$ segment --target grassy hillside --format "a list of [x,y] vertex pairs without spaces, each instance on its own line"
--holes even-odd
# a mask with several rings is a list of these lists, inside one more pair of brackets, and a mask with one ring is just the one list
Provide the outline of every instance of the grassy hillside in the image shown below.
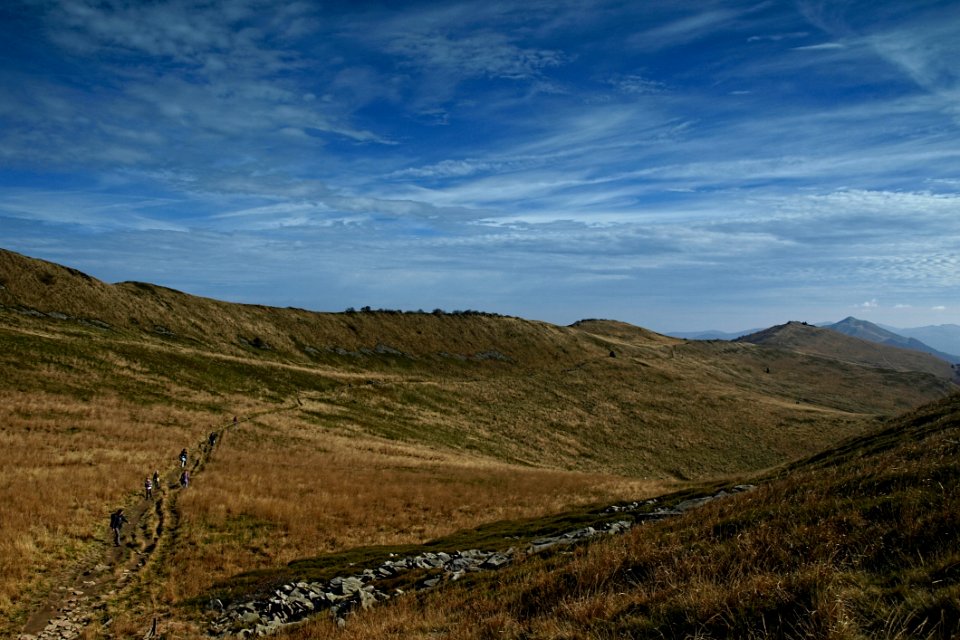
[[[566,327],[496,316],[376,312],[330,314],[224,303],[143,284],[107,285],[67,268],[0,252],[5,353],[1,362],[20,391],[41,391],[86,399],[103,389],[135,403],[172,403],[195,409],[231,412],[238,401],[280,403],[299,396],[299,418],[324,429],[453,449],[518,464],[682,479],[767,466],[802,454],[855,430],[862,416],[891,415],[945,393],[950,385],[932,374],[861,367],[786,351],[760,350],[730,343],[688,343],[617,322],[589,321]],[[864,394],[861,390],[880,388],[883,394]]]
[[626,535],[580,548],[574,553],[532,558],[513,567],[464,582],[447,582],[440,590],[421,597],[404,597],[387,606],[358,614],[343,630],[322,619],[280,636],[289,639],[486,638],[772,638],[799,639],[922,638],[947,640],[960,636],[960,472],[960,394],[904,416],[870,435],[859,437],[760,480],[758,490],[716,501],[676,519],[636,527]]
[[782,348],[817,356],[835,359],[839,361],[899,371],[924,371],[948,380],[957,380],[957,372],[948,361],[927,353],[851,337],[830,329],[820,328],[800,322],[791,322],[738,338],[739,342]]
[[193,487],[165,511],[171,541],[150,556],[150,541],[135,536],[131,546],[147,565],[109,611],[118,620],[170,613],[238,573],[278,568],[295,559],[377,544],[413,545],[505,518],[533,518],[584,505],[649,496],[690,481],[753,472],[814,452],[950,391],[951,383],[932,372],[867,367],[783,349],[736,343],[686,342],[613,321],[585,321],[569,327],[476,313],[318,312],[225,303],[141,283],[107,284],[68,268],[0,250],[0,446],[18,453],[8,461],[0,496],[0,633],[18,628],[44,598],[108,546],[107,513],[120,504],[135,504],[144,477],[155,469],[172,471],[177,451],[203,441],[209,432],[239,418]]

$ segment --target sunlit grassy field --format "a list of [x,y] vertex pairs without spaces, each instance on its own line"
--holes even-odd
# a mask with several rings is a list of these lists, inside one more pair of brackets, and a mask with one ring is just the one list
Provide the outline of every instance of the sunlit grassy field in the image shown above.
[[[17,632],[36,605],[109,547],[108,513],[118,506],[138,503],[144,477],[154,470],[173,474],[177,451],[198,446],[212,430],[227,430],[189,489],[167,504],[167,535],[132,584],[114,596],[108,610],[113,638],[140,635],[156,615],[172,638],[202,635],[202,600],[283,576],[290,562],[374,546],[416,545],[495,522],[535,517],[655,495],[692,482],[753,474],[877,427],[884,418],[947,394],[951,383],[931,375],[863,367],[782,350],[727,343],[686,343],[618,323],[588,322],[571,328],[483,315],[367,313],[323,314],[215,302],[143,284],[111,286],[43,262],[11,271],[9,254],[0,256],[0,394],[0,444],[6,453],[0,491],[0,634]],[[145,540],[134,539],[134,549],[144,553]],[[386,620],[413,605],[401,603]],[[107,633],[93,624],[90,638]]]
[[[312,391],[297,392],[271,376],[274,366],[258,372],[263,388],[249,381],[251,395],[230,393],[231,379],[212,373],[201,391],[189,383],[200,378],[193,354],[170,355],[148,348],[134,355],[118,355],[136,348],[124,343],[86,353],[72,350],[87,336],[62,337],[52,346],[41,336],[7,335],[5,369],[16,388],[6,390],[0,412],[2,445],[18,454],[9,460],[0,494],[0,561],[3,567],[0,597],[9,626],[22,622],[26,607],[69,574],[70,567],[109,545],[107,515],[112,509],[139,499],[143,478],[154,470],[169,471],[181,447],[193,448],[212,430],[240,421],[227,429],[212,458],[177,504],[180,518],[175,541],[137,589],[138,602],[127,602],[127,616],[120,610],[116,628],[141,625],[143,619],[196,596],[235,573],[281,565],[295,559],[368,544],[411,544],[494,520],[543,514],[578,504],[655,493],[666,484],[599,472],[581,473],[560,469],[544,460],[543,468],[506,462],[454,446],[455,433],[435,434],[432,444],[405,440],[378,422],[374,409],[348,412],[326,402],[330,393],[362,392],[375,386],[350,374],[332,378],[322,371],[304,385]],[[27,367],[19,367],[17,348],[37,355]]]
[[57,580],[65,566],[104,545],[108,538],[107,515],[140,491],[144,478],[155,470],[169,468],[183,445],[194,442],[216,416],[164,405],[139,406],[115,396],[98,397],[88,402],[66,402],[63,398],[40,393],[24,394],[5,392],[0,395],[0,444],[6,457],[3,481],[0,485],[0,611],[9,612],[14,605]]
[[571,554],[531,558],[517,566],[464,583],[455,582],[420,597],[404,597],[375,610],[357,612],[341,630],[329,619],[318,619],[280,635],[291,640],[435,638],[691,638],[880,639],[919,638],[949,640],[960,635],[960,424],[960,394],[905,417],[875,435],[854,440],[839,449],[762,478],[758,490],[717,501],[677,519],[635,528],[626,535],[580,548]]

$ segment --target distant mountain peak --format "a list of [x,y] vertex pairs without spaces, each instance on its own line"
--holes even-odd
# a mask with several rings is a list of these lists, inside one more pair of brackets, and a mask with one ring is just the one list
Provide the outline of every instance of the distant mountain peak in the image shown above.
[[869,322],[854,320],[821,328],[804,322],[792,321],[741,337],[736,341],[780,348],[829,359],[887,369],[925,371],[943,378],[956,379],[956,373],[947,359],[919,348],[900,336],[900,342],[889,341],[889,336],[897,337]]
[[953,364],[960,363],[960,357],[939,351],[915,338],[903,336],[873,323],[850,316],[835,324],[823,327],[849,336],[876,343],[929,354]]

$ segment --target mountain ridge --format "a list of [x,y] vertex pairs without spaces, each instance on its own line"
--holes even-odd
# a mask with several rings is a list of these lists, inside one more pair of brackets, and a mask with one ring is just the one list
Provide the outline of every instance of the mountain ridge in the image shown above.
[[[933,354],[955,364],[960,362],[960,348],[960,325],[952,324],[933,325],[911,328],[902,328],[876,323],[869,323],[896,336],[892,344],[902,342],[904,347]],[[688,331],[666,331],[665,334],[677,338],[695,340],[731,340],[762,331],[763,327],[739,331],[729,332],[714,330]],[[832,327],[843,323],[852,319],[861,322],[869,322],[851,316],[839,322],[825,322],[813,323],[819,327]],[[911,343],[909,339],[916,339],[921,344]],[[868,336],[859,336],[869,340]]]
[[942,352],[914,338],[907,337],[886,329],[868,321],[850,316],[841,321],[823,327],[854,337],[882,344],[931,354],[952,364],[960,364],[960,356]]
[[[807,425],[779,433],[765,429],[763,424],[808,425],[825,419],[857,420],[870,415],[890,415],[950,391],[944,372],[900,367],[894,375],[848,363],[811,359],[811,354],[769,353],[730,343],[691,343],[613,320],[584,320],[567,327],[512,317],[478,313],[409,313],[367,310],[331,313],[223,302],[145,283],[106,284],[74,269],[0,250],[0,312],[10,327],[61,333],[83,350],[98,345],[108,350],[149,349],[198,362],[213,357],[229,370],[245,364],[286,372],[285,393],[293,393],[292,384],[307,385],[314,371],[345,380],[364,375],[369,381],[443,377],[431,386],[378,401],[405,414],[402,403],[411,400],[423,404],[412,415],[439,403],[452,418],[431,411],[413,420],[443,421],[469,415],[497,438],[469,437],[461,444],[496,453],[510,444],[512,459],[528,461],[541,455],[537,447],[555,452],[555,464],[573,469],[596,463],[587,452],[601,449],[610,465],[654,466],[657,473],[687,477],[732,465],[762,466],[803,451]],[[653,458],[642,439],[624,449],[611,430],[616,428],[660,442],[676,429],[692,433],[676,451],[699,451],[671,463]],[[722,435],[728,430],[758,429],[771,440],[764,453],[751,462]],[[570,441],[537,443],[522,434],[532,416],[561,425]],[[700,428],[685,424],[676,408],[690,398],[702,405],[702,421],[715,427],[708,437],[692,434]],[[207,365],[165,374],[214,388],[224,384],[204,373]],[[425,433],[412,423],[402,433],[421,433],[446,447],[457,438],[456,430],[436,429]],[[493,395],[525,416],[518,424],[506,423],[487,399]],[[385,409],[370,428],[382,435],[398,432]],[[884,396],[863,397],[856,388],[877,385],[890,389]],[[459,380],[467,376],[484,382],[464,389]],[[564,408],[560,421],[553,417],[558,400]],[[829,376],[837,376],[842,383],[826,383]]]
[[960,325],[954,324],[942,324],[900,329],[894,329],[895,332],[910,338],[915,338],[941,351],[952,354],[960,354]]
[[822,328],[803,322],[793,321],[739,338],[734,341],[790,349],[805,353],[847,362],[887,369],[924,371],[948,380],[958,381],[958,371],[949,362],[930,354],[862,339],[828,328]]

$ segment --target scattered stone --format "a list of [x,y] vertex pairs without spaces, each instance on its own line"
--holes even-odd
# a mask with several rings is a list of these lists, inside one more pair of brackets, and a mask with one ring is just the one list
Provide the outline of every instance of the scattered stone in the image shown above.
[[107,330],[113,329],[111,325],[101,320],[97,319],[80,319],[78,320],[81,324]]
[[699,507],[715,499],[715,496],[707,496],[703,497],[695,498],[683,501],[675,506],[674,510],[682,513],[688,510]]
[[29,316],[38,317],[42,317],[46,314],[35,309],[29,308],[20,308],[14,310],[21,314]]
[[[368,609],[390,597],[376,588],[377,580],[395,577],[407,571],[417,569],[431,572],[415,584],[415,590],[433,589],[447,580],[454,581],[471,572],[494,571],[510,565],[521,555],[512,547],[506,550],[494,551],[471,549],[448,552],[425,552],[415,556],[399,557],[391,554],[389,559],[376,567],[363,569],[352,575],[334,577],[328,582],[307,583],[302,581],[283,585],[268,598],[227,606],[210,628],[211,635],[219,638],[232,637],[246,638],[273,634],[287,625],[295,623],[323,611],[328,611],[340,629],[346,625],[346,616],[356,609]],[[685,500],[671,508],[656,507],[653,511],[645,511],[656,504],[656,499],[613,506],[606,508],[607,513],[627,513],[634,518],[601,523],[533,540],[523,551],[528,555],[578,544],[601,535],[619,535],[642,523],[678,515],[730,494],[754,489],[754,485],[739,485],[728,491]],[[403,589],[393,589],[394,596],[404,595]]]
[[494,570],[499,569],[510,564],[511,560],[511,556],[501,553],[494,553],[481,564],[479,566],[480,569],[489,570]]
[[390,355],[395,356],[408,357],[408,355],[401,351],[382,343],[378,343],[374,348],[374,352],[379,355]]
[[165,337],[175,337],[176,334],[168,328],[162,325],[154,325],[153,331],[158,334]]
[[506,362],[513,362],[513,360],[508,356],[496,350],[490,350],[475,354],[474,359],[479,361],[490,360],[494,360]]

